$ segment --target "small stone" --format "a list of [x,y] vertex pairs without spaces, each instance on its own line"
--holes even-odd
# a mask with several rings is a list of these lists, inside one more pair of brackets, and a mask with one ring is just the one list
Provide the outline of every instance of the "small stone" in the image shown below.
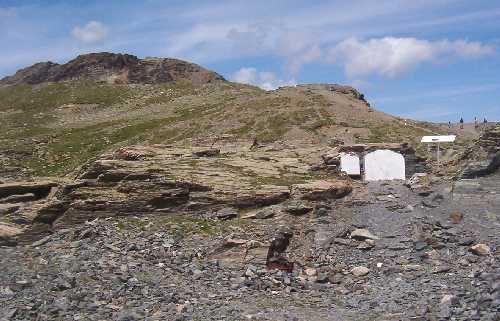
[[374,240],[370,239],[368,239],[363,242],[359,244],[357,248],[359,249],[368,250],[374,248],[376,244]]
[[366,267],[362,266],[358,266],[351,269],[351,273],[355,276],[358,277],[366,275],[370,272],[370,271],[371,270]]
[[306,268],[305,271],[304,271],[307,276],[313,276],[317,275],[317,270],[314,268]]
[[477,255],[483,256],[490,255],[491,253],[489,246],[479,243],[481,244],[477,244],[471,247],[470,250],[471,252]]
[[458,244],[462,246],[468,246],[472,244],[473,242],[474,244],[474,238],[470,237],[466,237],[464,238],[459,240]]
[[458,302],[458,298],[457,297],[453,295],[448,294],[443,296],[440,302],[442,304],[450,304],[452,305],[457,303]]
[[417,271],[421,270],[424,268],[420,265],[416,264],[404,264],[406,265],[402,265],[401,269],[406,272]]
[[198,269],[194,269],[193,271],[192,269],[193,276],[196,277],[200,277],[203,273],[204,272]]
[[328,215],[328,210],[325,208],[317,208],[314,212],[315,216],[318,217],[324,217]]
[[293,202],[292,202],[286,207],[286,211],[291,214],[294,215],[298,216],[306,214],[314,209],[313,208],[313,207],[307,205],[301,202],[297,201]]
[[414,244],[415,250],[420,251],[425,249],[428,245],[425,241],[418,241],[414,242]]
[[341,238],[334,238],[333,242],[336,244],[342,245],[346,245],[346,246],[350,244],[350,240]]
[[14,291],[13,291],[7,286],[5,287],[1,286],[0,289],[0,296],[12,296],[14,295]]
[[241,216],[241,218],[246,219],[265,219],[273,217],[281,213],[281,207],[276,205],[270,205],[272,206],[268,206],[261,209],[252,211]]
[[225,208],[220,210],[216,213],[216,217],[221,220],[228,220],[234,218],[238,216],[238,214],[237,210],[230,208]]
[[452,269],[451,268],[449,265],[438,265],[434,267],[433,267],[431,272],[435,274],[439,273],[443,273],[448,272]]
[[325,283],[329,282],[329,277],[327,273],[319,273],[317,276],[316,282],[319,283]]
[[16,284],[21,286],[23,287],[27,287],[31,285],[31,282],[27,280],[18,280],[20,281],[16,281]]
[[256,275],[250,268],[246,268],[248,269],[245,272],[245,276],[251,278],[255,277]]
[[15,195],[11,195],[0,200],[0,203],[17,203],[28,202],[33,201],[37,199],[36,195],[32,193],[27,193],[25,194]]
[[452,212],[451,214],[450,212],[449,218],[452,223],[456,224],[460,223],[463,219],[463,213],[457,212]]
[[362,241],[368,239],[374,240],[378,240],[379,238],[371,233],[369,230],[365,229],[356,229],[352,232],[351,233],[351,238]]

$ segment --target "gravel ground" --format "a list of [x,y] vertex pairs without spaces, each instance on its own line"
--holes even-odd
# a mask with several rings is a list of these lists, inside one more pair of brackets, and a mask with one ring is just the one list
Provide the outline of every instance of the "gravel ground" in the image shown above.
[[[500,214],[494,202],[470,202],[467,198],[453,199],[448,184],[437,185],[429,196],[420,196],[398,182],[385,183],[371,183],[358,189],[352,196],[340,202],[323,204],[307,215],[254,220],[246,224],[214,223],[214,229],[196,228],[184,229],[182,223],[165,224],[165,216],[101,219],[60,231],[32,245],[0,248],[0,320],[317,320],[500,320],[500,271],[498,256]],[[277,225],[285,225],[295,232],[287,254],[295,263],[294,272],[269,271],[257,262],[229,264],[213,255],[231,239],[241,239],[264,243],[273,238]],[[221,250],[217,257],[224,257],[226,252]],[[496,198],[496,193],[484,197]]]

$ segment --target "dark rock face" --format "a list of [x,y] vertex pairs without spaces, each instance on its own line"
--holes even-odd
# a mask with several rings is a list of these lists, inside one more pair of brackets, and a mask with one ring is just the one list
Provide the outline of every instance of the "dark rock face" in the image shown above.
[[495,173],[500,169],[500,123],[495,126],[486,129],[472,148],[468,149],[462,158],[467,161],[461,174],[461,178],[472,178],[479,177]]
[[58,64],[50,62],[43,62],[17,71],[14,75],[6,77],[0,80],[0,85],[35,84],[46,82],[60,82],[73,80],[86,79],[96,81],[105,81],[115,83],[159,83],[180,80],[187,80],[197,84],[201,84],[224,80],[223,77],[198,65],[180,60],[168,58],[152,58],[140,59],[135,56],[126,54],[117,54],[104,52],[81,55],[65,64]]
[[462,173],[462,178],[473,178],[487,175],[496,172],[500,167],[500,153],[492,155],[487,159],[483,161],[472,162],[468,164],[465,168]]

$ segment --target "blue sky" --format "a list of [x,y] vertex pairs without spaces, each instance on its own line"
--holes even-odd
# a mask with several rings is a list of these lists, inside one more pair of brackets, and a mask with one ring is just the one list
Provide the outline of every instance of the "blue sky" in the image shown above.
[[363,0],[339,1],[257,0],[182,1],[76,0],[71,1],[47,0],[0,0],[0,77],[13,73],[19,68],[41,61],[64,62],[82,53],[104,51],[131,53],[140,57],[151,56],[175,57],[195,62],[214,70],[231,80],[255,84],[267,89],[299,83],[332,83],[351,84],[364,93],[375,108],[400,116],[423,120],[440,121],[456,120],[462,116],[469,121],[475,116],[500,121],[500,0]]

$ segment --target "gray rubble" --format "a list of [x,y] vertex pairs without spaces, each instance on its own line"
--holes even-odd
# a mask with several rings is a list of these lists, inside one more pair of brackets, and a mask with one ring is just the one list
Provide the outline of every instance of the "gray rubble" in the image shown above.
[[[398,182],[377,182],[356,188],[349,196],[339,200],[327,199],[314,204],[317,209],[298,216],[272,206],[273,215],[264,215],[265,219],[233,218],[231,209],[217,211],[222,217],[188,217],[161,213],[138,216],[95,218],[82,224],[60,229],[33,244],[0,248],[0,305],[2,318],[10,320],[325,320],[497,320],[500,314],[500,272],[498,256],[500,219],[487,202],[481,207],[466,201],[454,200],[447,184],[432,187],[442,195],[442,201],[434,208],[422,204],[423,197]],[[294,264],[293,271],[268,270],[265,265],[268,246],[280,226],[292,230],[294,234],[286,255]],[[491,252],[479,255],[472,250],[478,244],[484,244]],[[460,221],[453,223],[450,213],[459,212],[463,215]],[[413,207],[412,211],[392,210],[409,206]],[[372,247],[360,246],[368,241],[374,242]]]

